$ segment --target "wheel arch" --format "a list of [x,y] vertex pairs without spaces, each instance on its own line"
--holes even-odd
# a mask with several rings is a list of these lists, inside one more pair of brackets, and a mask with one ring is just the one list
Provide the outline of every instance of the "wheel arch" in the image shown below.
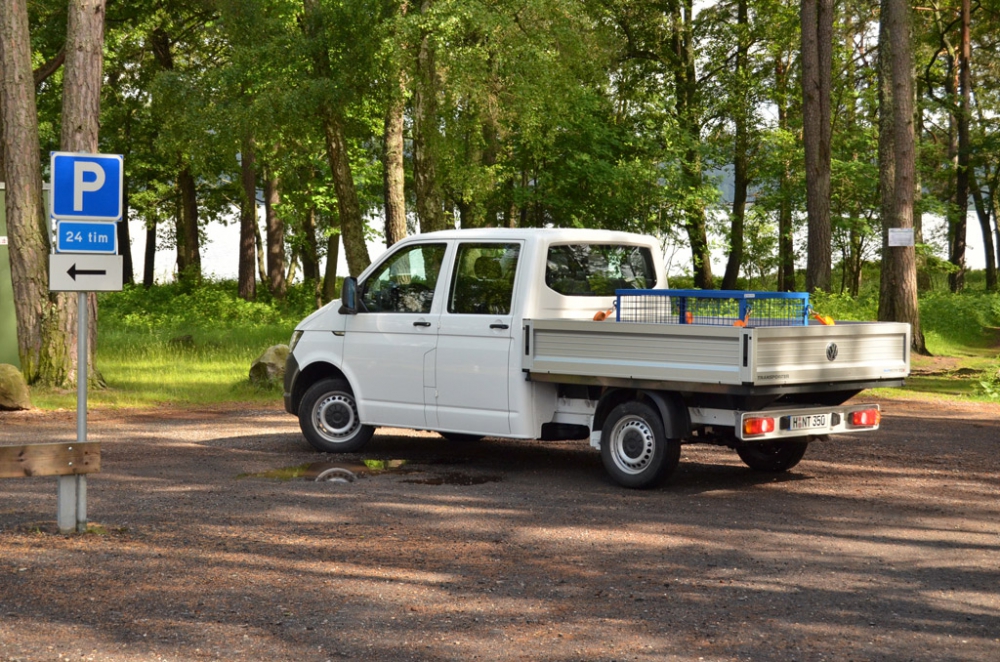
[[650,404],[659,412],[665,435],[668,439],[683,439],[690,436],[691,425],[687,408],[679,394],[667,392],[643,389],[612,389],[604,393],[595,411],[592,429],[596,431],[602,430],[609,414],[615,407],[624,402],[633,401],[644,401]]
[[305,393],[311,386],[322,379],[328,378],[337,379],[343,379],[351,384],[345,373],[335,366],[325,361],[318,361],[300,369],[292,387],[291,396],[293,411],[297,411]]

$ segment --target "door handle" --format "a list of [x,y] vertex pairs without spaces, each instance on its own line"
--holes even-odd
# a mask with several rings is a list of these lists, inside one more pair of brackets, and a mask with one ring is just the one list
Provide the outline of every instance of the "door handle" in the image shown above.
[[490,325],[490,329],[505,330],[509,328],[509,324],[499,323],[494,323]]
[[413,326],[418,327],[429,327],[433,325],[429,322],[425,321],[415,321],[414,323],[413,321]]

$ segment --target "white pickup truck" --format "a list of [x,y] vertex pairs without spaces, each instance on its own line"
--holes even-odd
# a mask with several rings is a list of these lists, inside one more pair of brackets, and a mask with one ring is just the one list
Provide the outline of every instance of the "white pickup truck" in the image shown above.
[[[796,465],[813,438],[878,429],[881,414],[876,404],[844,405],[853,395],[872,386],[900,386],[909,371],[910,328],[907,324],[881,323],[818,324],[802,309],[789,319],[775,319],[751,293],[720,293],[730,299],[714,314],[704,306],[718,301],[670,297],[656,239],[619,232],[572,229],[483,229],[426,233],[398,242],[357,279],[345,279],[341,298],[302,320],[292,335],[284,385],[285,410],[297,416],[307,442],[322,453],[358,451],[380,426],[436,431],[449,440],[470,441],[485,437],[529,439],[589,439],[613,480],[626,487],[643,488],[658,484],[675,470],[684,443],[708,443],[732,447],[750,468],[762,471],[784,471]],[[654,304],[640,316],[633,315],[636,301]]]

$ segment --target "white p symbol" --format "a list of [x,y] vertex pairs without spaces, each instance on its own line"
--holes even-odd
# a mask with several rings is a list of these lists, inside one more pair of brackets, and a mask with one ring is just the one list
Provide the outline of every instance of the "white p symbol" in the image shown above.
[[[74,161],[74,182],[73,189],[74,193],[73,208],[74,211],[83,211],[83,194],[86,192],[94,192],[98,191],[103,187],[106,178],[104,169],[98,163],[82,161]],[[94,175],[93,181],[84,181],[84,173],[90,173]]]

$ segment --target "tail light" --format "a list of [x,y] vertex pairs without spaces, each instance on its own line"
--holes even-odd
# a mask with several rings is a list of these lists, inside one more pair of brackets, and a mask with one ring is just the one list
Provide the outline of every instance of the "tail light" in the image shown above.
[[877,427],[880,423],[881,416],[879,409],[866,409],[857,411],[850,412],[849,418],[850,424],[855,427]]
[[775,431],[775,422],[774,418],[766,417],[748,417],[743,419],[743,430],[744,436],[749,436],[766,434]]

